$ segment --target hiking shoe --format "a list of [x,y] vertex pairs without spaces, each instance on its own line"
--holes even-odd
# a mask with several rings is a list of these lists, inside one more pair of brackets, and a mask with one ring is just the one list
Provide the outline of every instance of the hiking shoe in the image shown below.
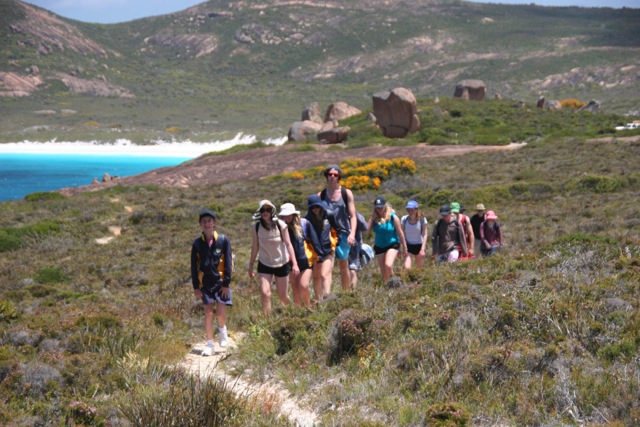
[[201,352],[202,356],[206,356],[207,357],[212,355],[214,350],[212,346],[206,346],[204,350]]
[[219,337],[219,341],[220,347],[227,347],[228,343],[228,337],[227,330],[226,326],[223,328],[218,328]]

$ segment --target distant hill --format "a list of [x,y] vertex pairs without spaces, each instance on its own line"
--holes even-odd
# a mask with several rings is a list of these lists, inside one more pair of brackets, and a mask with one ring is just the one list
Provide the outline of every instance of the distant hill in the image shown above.
[[469,77],[484,80],[489,94],[534,102],[541,93],[548,99],[597,99],[605,111],[621,113],[640,109],[640,9],[516,6],[469,3],[457,0],[379,1],[209,1],[180,12],[118,24],[89,24],[63,18],[45,10],[16,0],[0,1],[0,23],[7,33],[0,40],[0,141],[61,137],[69,132],[77,138],[137,136],[207,140],[243,130],[267,136],[283,135],[307,104],[317,101],[324,107],[334,101],[343,100],[365,110],[371,108],[371,94],[396,87],[406,87],[419,97],[452,96],[456,82]]

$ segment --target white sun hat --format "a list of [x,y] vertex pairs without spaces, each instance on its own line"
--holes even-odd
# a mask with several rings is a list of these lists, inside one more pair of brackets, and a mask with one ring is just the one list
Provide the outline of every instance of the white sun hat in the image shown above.
[[282,217],[294,214],[300,215],[300,211],[296,210],[294,205],[291,203],[284,203],[280,208],[280,213],[277,215]]

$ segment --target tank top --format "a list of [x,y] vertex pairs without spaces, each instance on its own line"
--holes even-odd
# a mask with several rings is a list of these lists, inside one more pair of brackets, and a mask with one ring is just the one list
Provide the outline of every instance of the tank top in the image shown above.
[[405,237],[407,244],[417,245],[423,243],[422,227],[427,226],[426,218],[421,218],[413,225],[408,218],[405,220],[403,216],[402,222],[404,223],[404,229]]
[[383,223],[378,223],[374,222],[373,227],[375,234],[375,238],[374,243],[376,247],[385,248],[399,242],[399,238],[397,234],[395,229],[394,222],[395,213],[392,213],[390,220]]
[[287,225],[281,220],[277,220],[277,226],[280,227],[280,231],[275,227],[269,230],[265,228],[260,224],[258,228],[258,238],[259,248],[258,261],[269,267],[276,268],[281,267],[289,261],[289,255],[285,245],[282,239],[282,233],[287,232]]
[[[341,194],[339,199],[334,201],[331,200],[328,191],[325,191],[325,199],[324,199],[328,206],[328,209],[332,214],[339,233],[350,232],[350,224],[348,208],[346,202],[342,196],[343,192],[341,189]],[[343,193],[346,194],[346,191]]]

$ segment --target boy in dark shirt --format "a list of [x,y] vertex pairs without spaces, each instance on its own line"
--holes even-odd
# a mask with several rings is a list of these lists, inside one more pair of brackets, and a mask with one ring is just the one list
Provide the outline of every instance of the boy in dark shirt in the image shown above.
[[226,325],[226,306],[232,306],[230,285],[233,262],[231,244],[226,236],[218,234],[215,230],[218,219],[217,214],[210,210],[203,210],[199,216],[199,223],[202,230],[202,236],[194,240],[191,253],[191,272],[194,295],[202,300],[204,306],[205,324],[205,330],[207,338],[207,347],[202,351],[202,356],[212,356],[214,347],[213,338],[213,303],[216,302],[216,309],[218,324],[219,345],[223,348],[228,345],[228,335]]

